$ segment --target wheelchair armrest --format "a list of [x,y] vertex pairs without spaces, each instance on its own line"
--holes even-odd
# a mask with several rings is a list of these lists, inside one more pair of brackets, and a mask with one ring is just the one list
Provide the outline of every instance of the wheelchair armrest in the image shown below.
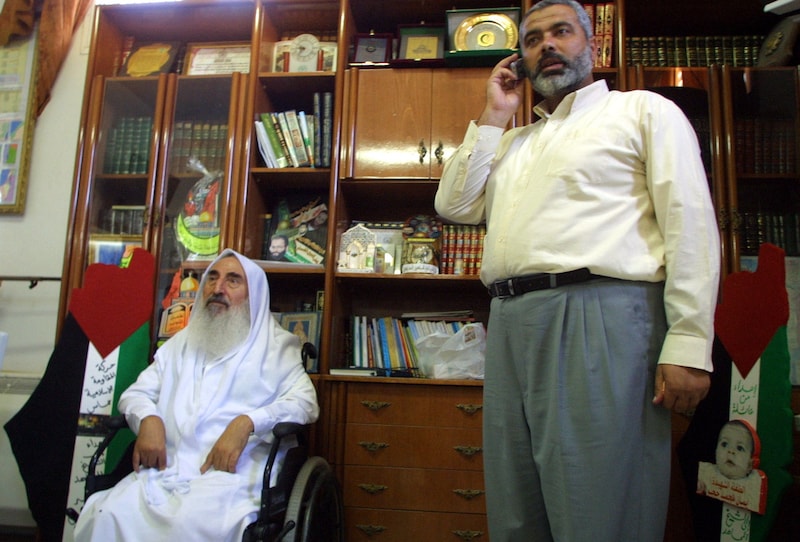
[[[116,482],[120,476],[117,471],[112,475],[103,475],[97,474],[97,466],[104,453],[117,434],[122,430],[128,427],[128,425],[124,415],[107,416],[103,421],[104,425],[109,431],[100,443],[90,459],[88,465],[84,491],[86,498],[98,490],[104,489]],[[127,465],[123,465],[121,473],[128,470]],[[113,482],[106,482],[106,480],[113,480]],[[128,456],[126,451],[125,460]]]
[[276,444],[282,439],[288,436],[294,435],[297,437],[299,445],[306,445],[308,437],[308,427],[305,425],[293,422],[280,422],[273,427],[273,434],[276,439]]
[[128,426],[125,416],[121,414],[116,415],[107,417],[104,421],[104,425],[110,430],[115,431],[122,429],[129,427]]

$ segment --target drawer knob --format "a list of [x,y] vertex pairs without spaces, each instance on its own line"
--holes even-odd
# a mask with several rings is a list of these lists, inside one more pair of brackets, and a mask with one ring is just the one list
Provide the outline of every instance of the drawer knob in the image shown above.
[[461,410],[468,414],[473,414],[482,409],[482,405],[478,404],[457,404],[456,407]]
[[386,530],[386,526],[376,525],[371,525],[357,524],[356,527],[363,532],[369,536],[373,536],[374,535],[379,534]]
[[389,445],[388,443],[378,442],[374,442],[360,441],[358,444],[370,452],[374,452],[388,447]]
[[472,541],[483,536],[484,533],[482,531],[462,530],[451,531],[455,535],[462,540],[467,541]]
[[391,406],[391,402],[379,401],[374,401],[364,400],[360,403],[370,410],[375,411]]
[[459,453],[465,456],[470,457],[482,452],[482,448],[473,446],[455,446],[454,449]]
[[483,495],[486,491],[474,489],[454,489],[453,492],[468,501],[479,496]]
[[377,484],[364,484],[358,484],[358,487],[363,490],[372,495],[377,494],[389,488],[388,486]]

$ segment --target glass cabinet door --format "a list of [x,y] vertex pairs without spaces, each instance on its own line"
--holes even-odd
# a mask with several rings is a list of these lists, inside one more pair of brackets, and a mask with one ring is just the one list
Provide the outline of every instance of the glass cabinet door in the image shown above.
[[713,202],[716,210],[718,225],[722,239],[722,248],[723,270],[728,268],[727,240],[730,235],[730,222],[727,211],[727,201],[725,187],[723,144],[723,120],[721,100],[719,98],[721,90],[720,74],[718,68],[698,67],[693,68],[681,67],[646,67],[639,65],[631,68],[628,79],[635,88],[649,90],[667,97],[679,106],[693,127],[697,136]]
[[159,97],[166,82],[163,78],[96,79],[95,87],[103,96],[95,102],[93,135],[97,138],[92,154],[86,165],[89,170],[87,191],[88,205],[85,220],[88,237],[84,258],[85,265],[98,262],[119,265],[127,249],[134,247],[151,248],[148,239],[151,226],[156,155],[158,148],[157,132],[161,121]]
[[156,316],[165,306],[181,297],[190,303],[200,276],[207,265],[222,249],[233,175],[235,154],[231,152],[237,123],[237,99],[243,76],[236,74],[230,76],[170,77],[165,108],[164,147],[157,185],[157,206],[160,237],[153,241],[159,253],[159,271]]
[[800,183],[797,160],[798,103],[798,72],[796,67],[788,68],[751,68],[735,69],[723,68],[725,119],[727,127],[727,166],[729,189],[729,204],[734,225],[731,250],[734,261],[733,271],[740,269],[740,256],[756,255],[761,244],[767,242],[780,246],[788,256],[800,256]]

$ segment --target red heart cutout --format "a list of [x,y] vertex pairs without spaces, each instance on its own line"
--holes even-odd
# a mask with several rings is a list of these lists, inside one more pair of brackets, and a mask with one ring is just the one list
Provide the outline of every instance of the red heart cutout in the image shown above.
[[94,344],[101,356],[105,358],[134,332],[153,317],[155,264],[153,255],[144,249],[138,248],[133,251],[129,266],[125,268],[107,264],[92,264],[86,269],[83,288],[74,288],[69,308],[75,319],[89,339]]
[[721,298],[722,302],[718,304],[715,315],[715,331],[742,376],[746,377],[780,327],[787,324],[789,317],[789,304],[785,284],[785,252],[777,246],[765,243],[760,246],[757,268],[755,272],[744,271],[731,274],[724,280]]

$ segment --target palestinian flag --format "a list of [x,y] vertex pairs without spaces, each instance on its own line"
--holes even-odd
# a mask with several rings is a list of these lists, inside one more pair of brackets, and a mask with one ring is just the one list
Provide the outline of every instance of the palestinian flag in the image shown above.
[[[762,542],[766,540],[781,508],[782,497],[793,481],[789,469],[792,459],[792,426],[790,361],[787,338],[787,324],[789,317],[784,251],[773,245],[765,244],[760,247],[757,270],[731,274],[725,280],[715,316],[716,338],[712,354],[714,366],[709,394],[699,405],[688,429],[678,446],[677,451],[688,493],[696,542]],[[718,434],[725,423],[734,419],[743,420],[756,430],[760,443],[760,454],[756,455],[756,465],[766,476],[766,508],[763,515],[708,496],[696,494],[699,462],[715,463]]]
[[[150,359],[150,322],[153,314],[154,282],[154,258],[144,249],[134,249],[126,268],[103,264],[92,264],[86,270],[83,288],[74,289],[60,336],[41,381],[24,406],[5,426],[26,490],[29,507],[39,529],[40,541],[47,542],[71,538],[65,535],[66,508],[81,509],[86,465],[99,439],[96,428],[102,426],[102,417],[115,414],[119,396],[133,381]],[[122,450],[109,450],[110,463]]]

